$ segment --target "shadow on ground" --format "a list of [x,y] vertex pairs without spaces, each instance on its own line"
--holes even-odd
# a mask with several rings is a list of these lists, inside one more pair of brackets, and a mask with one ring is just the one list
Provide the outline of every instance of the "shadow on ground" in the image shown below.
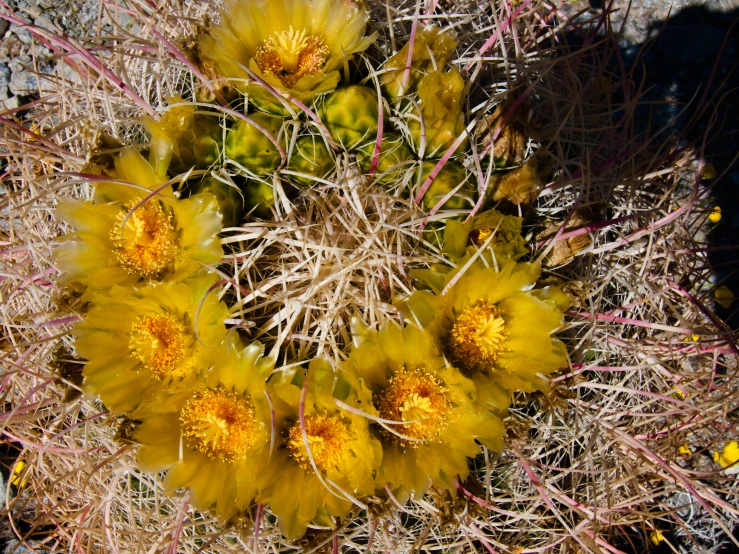
[[[638,45],[619,41],[621,60],[611,59],[614,74],[631,73],[634,90],[639,90],[641,95],[634,116],[634,132],[638,141],[651,136],[653,146],[671,143],[703,153],[703,159],[715,169],[715,178],[701,181],[700,191],[708,201],[695,209],[703,212],[715,206],[721,207],[721,219],[708,230],[708,258],[715,275],[715,282],[710,290],[693,290],[711,305],[714,290],[724,284],[739,298],[739,53],[739,8],[726,11],[715,10],[715,3],[708,2],[702,6],[689,7],[672,13],[668,19],[650,25],[648,39]],[[627,553],[666,553],[675,551],[666,543],[680,544],[683,552],[711,552],[725,554],[738,552],[731,542],[720,547],[717,540],[705,551],[707,544],[698,545],[683,542],[676,537],[673,529],[666,528],[661,530],[667,540],[653,545],[646,530],[634,528],[633,533],[628,530],[612,545]],[[726,308],[716,304],[716,313],[735,330],[739,329],[739,299]],[[586,33],[593,31],[593,24],[584,26],[582,35],[569,33],[566,40],[572,45],[582,44]],[[590,0],[591,14],[609,10],[610,0]],[[694,283],[681,283],[690,290]],[[739,526],[733,534],[739,536]]]

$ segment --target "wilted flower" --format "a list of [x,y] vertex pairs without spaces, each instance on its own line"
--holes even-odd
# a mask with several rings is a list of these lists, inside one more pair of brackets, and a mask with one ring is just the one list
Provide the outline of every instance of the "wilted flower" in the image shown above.
[[[561,326],[564,311],[568,302],[565,294],[555,287],[532,290],[541,271],[537,264],[519,263],[509,260],[500,263],[500,270],[472,265],[461,277],[457,275],[459,268],[449,272],[436,282],[432,278],[424,281],[434,287],[433,292],[417,290],[406,298],[397,300],[396,304],[406,317],[416,322],[429,331],[448,360],[461,369],[476,382],[481,393],[497,387],[506,391],[525,391],[546,390],[548,386],[546,375],[567,366],[564,344],[550,335]],[[456,282],[442,295],[444,288],[457,278]]]
[[[497,106],[492,114],[482,116],[476,128],[479,143],[486,149],[492,147],[493,161],[496,167],[507,167],[521,164],[524,160],[526,139],[524,123],[520,114],[522,110],[518,109],[509,120],[504,123],[504,118],[508,115],[513,103],[512,99]],[[492,139],[497,130],[497,137],[494,142]]]
[[544,184],[544,178],[549,168],[549,164],[545,149],[540,149],[520,167],[497,177],[491,182],[487,192],[487,198],[495,202],[505,200],[517,205],[528,205],[536,200]]
[[136,408],[142,399],[160,387],[191,378],[212,365],[212,351],[226,339],[224,320],[227,316],[227,308],[212,295],[206,296],[207,289],[217,281],[214,275],[201,274],[183,283],[169,283],[133,290],[122,287],[114,287],[106,293],[97,292],[91,295],[92,305],[83,322],[74,329],[76,348],[80,356],[87,360],[83,370],[85,391],[99,396],[109,410],[114,412],[129,411]]
[[[332,91],[339,82],[339,71],[345,60],[355,53],[364,51],[375,39],[377,35],[365,36],[368,13],[351,0],[229,0],[218,24],[211,26],[200,39],[200,52],[202,56],[213,60],[223,76],[235,79],[234,85],[247,93],[261,108],[276,113],[283,113],[284,107],[268,91],[251,80],[244,68],[248,68],[277,90],[288,94],[303,102],[310,103],[317,95]],[[237,79],[249,79],[250,83],[245,84]]]
[[454,37],[450,32],[435,26],[430,26],[423,29],[419,29],[415,37],[408,81],[404,88],[403,81],[411,42],[405,44],[399,51],[387,60],[379,77],[381,83],[387,95],[393,100],[401,95],[414,92],[418,83],[424,75],[439,68],[443,68],[456,47],[457,43]]
[[[375,488],[375,477],[382,458],[382,449],[378,441],[370,435],[368,420],[361,415],[341,409],[337,404],[335,396],[345,405],[354,408],[360,407],[356,393],[342,381],[337,379],[330,365],[325,361],[313,360],[306,376],[298,375],[293,383],[271,383],[269,387],[277,420],[285,422],[285,442],[275,453],[271,462],[280,478],[268,495],[260,497],[260,501],[269,502],[272,512],[277,515],[282,532],[290,539],[302,535],[310,522],[333,527],[332,517],[344,517],[358,498],[372,494]],[[303,385],[301,377],[308,380],[301,424],[301,390],[297,385]]]
[[419,498],[431,483],[455,492],[457,479],[465,479],[468,473],[467,457],[475,457],[481,450],[477,441],[498,452],[503,448],[503,424],[496,413],[476,405],[477,392],[474,383],[449,364],[440,354],[431,335],[411,324],[402,329],[396,323],[386,322],[378,331],[370,329],[357,318],[352,319],[352,331],[355,347],[343,367],[344,374],[356,376],[355,388],[367,399],[362,404],[382,421],[383,460],[378,482],[389,487],[401,502],[405,502],[413,491]]
[[203,379],[183,382],[166,390],[134,412],[131,417],[142,422],[133,433],[133,438],[141,444],[138,454],[139,467],[145,471],[156,472],[168,470],[164,484],[166,489],[189,488],[193,505],[200,509],[214,508],[219,516],[226,519],[249,506],[259,491],[270,486],[276,477],[269,462],[272,423],[268,401],[264,393],[266,380],[274,366],[273,359],[263,357],[263,347],[257,342],[240,351],[233,345],[218,350],[214,367]]

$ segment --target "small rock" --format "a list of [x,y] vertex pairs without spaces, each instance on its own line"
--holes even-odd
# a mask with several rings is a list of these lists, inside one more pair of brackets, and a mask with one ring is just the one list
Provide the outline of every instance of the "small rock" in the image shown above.
[[12,96],[9,98],[4,100],[0,100],[0,109],[5,110],[13,110],[19,107],[20,104],[17,96]]
[[8,88],[10,80],[10,70],[7,65],[0,63],[0,100],[6,100],[9,96],[9,92]]
[[6,63],[20,56],[27,47],[23,43],[15,34],[8,34],[0,43],[0,62]]

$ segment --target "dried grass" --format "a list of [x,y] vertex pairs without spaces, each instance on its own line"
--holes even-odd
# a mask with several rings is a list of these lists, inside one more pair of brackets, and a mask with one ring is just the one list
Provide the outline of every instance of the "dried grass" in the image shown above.
[[[66,230],[54,219],[54,205],[60,196],[90,196],[89,185],[64,173],[83,171],[86,156],[101,131],[133,143],[144,140],[136,116],[162,107],[165,96],[196,86],[191,73],[169,55],[211,6],[178,1],[156,9],[146,1],[102,3],[97,31],[85,39],[67,39],[55,31],[38,31],[59,53],[62,67],[37,99],[20,109],[4,112],[0,149],[6,157],[1,197],[2,394],[4,405],[0,426],[4,443],[19,446],[26,485],[7,488],[2,514],[21,543],[41,551],[114,552],[375,551],[602,552],[639,551],[656,529],[680,552],[710,551],[727,540],[739,514],[738,483],[712,460],[712,453],[737,436],[738,389],[736,335],[712,314],[713,277],[707,257],[706,187],[700,182],[701,148],[689,149],[635,132],[634,109],[640,94],[619,62],[614,36],[587,31],[585,44],[568,49],[556,3],[538,0],[486,7],[465,0],[445,2],[371,4],[382,47],[368,55],[380,59],[404,43],[416,18],[455,28],[461,40],[456,62],[473,76],[469,114],[477,118],[514,93],[525,98],[513,108],[530,115],[538,143],[548,147],[555,176],[525,220],[536,258],[545,259],[554,243],[536,237],[545,222],[593,242],[570,262],[545,272],[547,280],[562,283],[574,301],[561,336],[567,344],[572,368],[555,377],[556,388],[548,395],[520,395],[510,413],[508,449],[499,456],[487,452],[473,461],[475,470],[455,498],[435,492],[400,507],[391,499],[370,499],[370,513],[355,513],[334,531],[315,529],[295,545],[284,542],[269,511],[260,507],[225,526],[189,507],[186,493],[164,496],[160,477],[141,474],[135,467],[135,445],[125,440],[128,422],[107,413],[97,401],[72,394],[80,380],[68,331],[79,315],[74,294],[57,287],[51,256],[54,238]],[[360,178],[349,158],[338,156],[336,172],[294,203],[278,191],[278,223],[250,222],[223,234],[228,253],[221,268],[232,307],[230,324],[267,343],[287,366],[318,354],[341,360],[349,345],[348,318],[356,313],[371,323],[398,317],[389,300],[411,287],[408,270],[441,259],[432,248],[418,249],[423,216],[411,201],[400,202]],[[576,212],[587,216],[588,228],[564,229]],[[481,187],[487,176],[477,169],[472,174]],[[418,187],[409,172],[408,188]]]

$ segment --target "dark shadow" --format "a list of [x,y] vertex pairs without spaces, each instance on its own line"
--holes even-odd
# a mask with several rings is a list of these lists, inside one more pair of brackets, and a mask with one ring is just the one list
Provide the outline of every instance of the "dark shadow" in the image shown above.
[[[710,199],[695,210],[701,211],[717,205],[721,208],[721,221],[709,225],[707,254],[718,284],[724,284],[739,296],[739,164],[734,160],[739,152],[739,24],[739,8],[720,12],[711,1],[701,6],[691,6],[675,12],[666,21],[657,21],[649,27],[649,38],[641,45],[619,41],[621,58],[609,60],[616,74],[625,71],[631,75],[632,93],[640,94],[640,101],[634,113],[634,136],[649,137],[654,147],[671,141],[679,147],[702,152],[703,159],[715,169],[716,178],[703,180],[701,186],[701,198]],[[728,309],[717,304],[716,313],[734,329],[739,328],[739,301],[735,301]],[[591,14],[602,13],[611,6],[611,0],[590,0]],[[713,301],[713,291],[704,291],[703,300]]]
[[[638,95],[640,100],[628,125],[633,125],[630,134],[635,142],[649,142],[651,148],[671,143],[680,148],[697,152],[707,166],[714,168],[714,177],[702,180],[698,188],[701,199],[694,209],[706,222],[708,248],[706,254],[715,278],[712,288],[696,287],[701,281],[680,283],[710,307],[715,307],[716,314],[734,330],[739,329],[739,299],[727,308],[713,303],[715,289],[724,284],[739,298],[739,8],[720,12],[711,1],[702,6],[693,6],[674,12],[667,20],[654,22],[649,29],[649,39],[637,45],[619,41],[620,59],[613,55],[607,64],[614,75],[629,75],[632,89],[613,98],[614,103],[625,102],[625,94]],[[686,552],[709,546],[685,543],[676,528],[665,527],[661,532],[667,540],[651,542],[646,530],[620,530],[613,543],[619,550],[632,554],[647,552],[659,554],[672,551],[667,543],[682,544]],[[573,51],[588,41],[597,24],[593,22],[584,26],[581,33],[568,33],[567,40]],[[611,0],[590,0],[590,15],[603,13],[611,4]],[[721,207],[721,220],[715,223],[708,222],[707,211],[716,206]],[[734,544],[727,540],[715,551],[724,554],[739,552]],[[597,34],[602,37],[607,24],[602,20]],[[692,190],[694,182],[685,182],[684,191]],[[739,526],[732,531],[735,537],[739,536]]]

